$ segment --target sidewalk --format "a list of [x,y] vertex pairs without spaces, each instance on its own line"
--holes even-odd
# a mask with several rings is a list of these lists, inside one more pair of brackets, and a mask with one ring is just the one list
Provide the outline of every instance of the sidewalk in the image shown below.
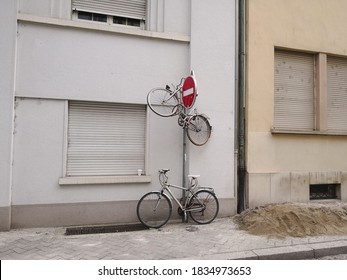
[[156,260],[165,259],[268,259],[309,259],[318,258],[329,255],[347,254],[347,235],[279,239],[250,235],[243,231],[237,230],[231,218],[217,219],[209,225],[199,225],[192,223],[174,223],[168,224],[159,230],[146,230],[130,232],[65,236],[65,228],[49,228],[12,230],[8,232],[0,232],[0,260],[35,260],[63,259],[70,260],[74,259],[107,260],[121,259],[126,260],[133,259],[140,260],[151,259]]

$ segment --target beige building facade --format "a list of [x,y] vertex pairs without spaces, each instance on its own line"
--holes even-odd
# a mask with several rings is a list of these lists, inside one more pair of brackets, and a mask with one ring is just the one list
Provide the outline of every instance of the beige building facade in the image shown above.
[[250,207],[271,203],[294,202],[308,202],[316,198],[330,198],[347,201],[347,38],[347,18],[345,14],[347,2],[342,0],[248,0],[246,4],[246,84],[245,97],[246,101],[245,128],[246,150],[245,154],[246,166],[246,201]]

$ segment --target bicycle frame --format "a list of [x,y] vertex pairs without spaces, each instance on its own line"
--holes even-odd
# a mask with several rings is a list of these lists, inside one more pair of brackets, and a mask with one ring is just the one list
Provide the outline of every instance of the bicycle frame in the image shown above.
[[179,186],[168,184],[163,186],[162,187],[162,191],[166,191],[165,190],[169,193],[169,195],[183,211],[189,211],[185,208],[187,208],[188,196],[185,200],[185,202],[183,206],[180,202],[170,189],[170,187],[171,187],[185,191],[189,191],[191,194],[191,190],[188,189],[190,188],[186,188]]
[[[164,173],[159,174],[165,177],[164,178],[163,180],[159,180],[162,187],[161,189],[161,193],[164,193],[164,191],[167,191],[171,199],[173,199],[179,207],[185,214],[186,212],[199,211],[203,209],[203,205],[204,204],[200,202],[202,206],[190,209],[186,206],[191,197],[198,191],[204,189],[209,190],[214,192],[213,188],[205,187],[198,186],[198,182],[196,178],[193,177],[191,180],[190,185],[188,188],[176,185],[170,184],[167,183],[168,178],[166,174]],[[188,195],[185,199],[184,205],[180,203],[180,202],[170,189],[170,187],[182,190],[188,192]]]
[[170,86],[166,85],[166,89],[172,93],[169,98],[168,100],[170,100],[173,96],[177,95],[176,96],[180,102],[181,104],[181,96],[177,93],[181,92],[182,88],[182,84],[184,80],[184,78],[182,78],[179,84],[175,86],[176,85],[172,84],[173,87],[176,87],[175,90],[171,90]]
[[171,93],[168,99],[166,100],[169,100],[173,98],[175,95],[176,97],[179,101],[179,103],[181,102],[180,99],[178,92],[181,91],[181,87],[177,88],[175,88],[177,89],[173,91],[169,88],[165,88],[167,89],[167,91],[171,92]]
[[209,117],[207,115],[203,114],[199,114],[195,108],[193,114],[187,114],[183,112],[183,110],[179,112],[179,115],[178,124],[184,128],[185,128],[189,125],[190,121],[193,117],[200,116],[201,116],[205,117],[208,121]]

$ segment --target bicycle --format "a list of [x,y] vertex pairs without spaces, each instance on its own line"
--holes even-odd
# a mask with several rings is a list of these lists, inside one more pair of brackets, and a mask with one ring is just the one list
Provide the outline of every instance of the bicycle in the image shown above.
[[212,127],[211,127],[207,116],[203,114],[198,114],[195,108],[193,115],[187,114],[186,115],[183,111],[179,113],[178,124],[184,129],[186,129],[188,138],[193,144],[197,146],[201,146],[205,144],[209,139],[211,134]]
[[[198,179],[201,175],[187,175],[190,179],[189,187],[184,187],[168,184],[168,176],[165,174],[171,169],[161,169],[159,172],[159,181],[161,185],[161,189],[158,191],[152,191],[142,196],[137,205],[137,216],[140,222],[145,226],[149,228],[159,228],[166,224],[170,218],[172,213],[172,198],[178,206],[178,211],[179,215],[183,216],[186,222],[188,217],[187,212],[190,216],[197,224],[207,224],[212,222],[217,216],[219,209],[219,203],[213,188],[207,187],[202,187],[198,185]],[[186,191],[187,195],[185,201],[180,201],[169,188],[174,188]]]
[[182,83],[186,79],[182,78],[180,83],[176,86],[174,90],[171,90],[170,86],[166,85],[166,88],[155,88],[150,91],[147,96],[147,103],[150,109],[155,113],[160,116],[165,117],[169,117],[179,115],[178,124],[184,129],[186,129],[188,138],[194,145],[201,146],[205,144],[209,139],[211,135],[212,128],[206,115],[197,113],[196,109],[194,110],[194,114],[186,114],[182,102],[181,98],[182,94]]
[[180,113],[184,108],[181,102],[182,86],[185,79],[183,77],[180,82],[175,89],[171,90],[170,86],[166,85],[166,88],[155,88],[150,91],[147,95],[147,103],[150,109],[156,114],[163,117],[169,117],[174,116]]

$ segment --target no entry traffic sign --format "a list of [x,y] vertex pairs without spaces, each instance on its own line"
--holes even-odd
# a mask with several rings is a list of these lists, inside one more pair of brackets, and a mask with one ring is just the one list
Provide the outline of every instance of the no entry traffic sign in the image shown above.
[[196,82],[194,76],[188,76],[185,80],[183,85],[182,88],[182,102],[185,108],[190,109],[194,104],[197,93],[197,87]]

